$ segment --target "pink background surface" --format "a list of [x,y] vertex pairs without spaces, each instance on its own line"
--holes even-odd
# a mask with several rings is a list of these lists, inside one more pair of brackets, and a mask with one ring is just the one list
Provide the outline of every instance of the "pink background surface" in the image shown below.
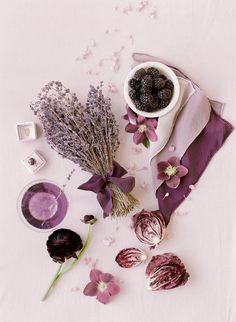
[[[112,273],[122,281],[121,292],[110,305],[104,306],[92,298],[83,296],[82,291],[88,280],[89,269],[84,260],[59,283],[51,297],[43,304],[39,300],[56,268],[47,253],[45,245],[48,234],[36,232],[27,228],[21,221],[16,210],[16,204],[19,193],[24,186],[34,179],[50,179],[62,185],[68,173],[75,167],[71,162],[62,159],[50,149],[42,135],[35,141],[27,143],[16,142],[15,123],[32,120],[37,121],[28,106],[43,85],[50,80],[59,80],[78,94],[84,103],[89,84],[104,80],[106,90],[108,81],[117,85],[118,93],[111,94],[114,112],[120,125],[121,146],[117,155],[117,161],[128,168],[136,168],[135,174],[137,182],[134,194],[141,200],[141,207],[148,210],[155,209],[156,203],[152,189],[150,171],[141,169],[148,165],[148,155],[144,147],[139,154],[135,154],[131,136],[124,132],[125,123],[119,118],[124,112],[124,101],[122,91],[122,83],[131,65],[131,54],[135,51],[143,51],[163,58],[176,64],[203,88],[209,97],[226,102],[224,117],[236,125],[236,101],[235,94],[236,78],[235,59],[236,55],[235,36],[236,1],[204,0],[193,1],[185,0],[168,0],[150,1],[150,5],[141,12],[136,11],[138,1],[130,1],[134,11],[122,12],[129,2],[115,0],[60,0],[10,1],[2,0],[0,4],[0,65],[1,143],[0,192],[1,200],[0,233],[0,322],[46,322],[50,321],[113,322],[127,321],[132,322],[157,321],[166,322],[236,322],[235,259],[236,226],[235,221],[235,171],[236,157],[234,132],[213,159],[195,189],[173,217],[168,228],[168,239],[148,255],[166,252],[174,252],[183,260],[191,277],[185,286],[165,292],[151,292],[146,290],[144,278],[145,265],[129,270],[120,269],[113,260],[119,249],[131,246],[143,247],[130,229],[130,218],[114,221],[101,219],[102,214],[93,193],[77,190],[77,186],[90,177],[78,168],[65,190],[70,200],[70,210],[62,226],[75,230],[85,239],[87,229],[79,220],[85,213],[94,213],[100,220],[93,228],[92,241],[84,257],[91,257],[99,269]],[[47,159],[47,166],[35,175],[30,174],[20,162],[35,148]],[[112,54],[124,46],[119,56],[120,68],[116,73],[112,69]],[[93,54],[85,60],[78,60],[88,45]],[[111,236],[116,240],[110,247],[104,245],[103,238]],[[155,5],[157,12],[156,20],[148,17]],[[87,75],[90,68],[94,74],[100,71],[100,75]],[[96,66],[101,59],[105,59],[102,67]],[[92,47],[94,39],[97,47]]]

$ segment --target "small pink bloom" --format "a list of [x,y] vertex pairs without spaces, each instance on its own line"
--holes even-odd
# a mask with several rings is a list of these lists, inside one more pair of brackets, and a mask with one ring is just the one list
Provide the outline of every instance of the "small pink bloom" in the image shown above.
[[125,128],[125,131],[129,133],[134,133],[133,139],[134,143],[138,145],[138,144],[142,143],[146,139],[150,140],[151,141],[157,141],[156,129],[157,125],[157,120],[152,118],[153,119],[148,119],[140,115],[137,116],[128,106],[127,110],[127,114],[123,117],[124,119],[129,121]]
[[100,302],[104,304],[106,304],[110,302],[110,297],[115,295],[119,293],[120,289],[117,283],[115,283],[113,275],[112,275],[108,273],[104,273],[99,270],[95,269],[92,269],[90,273],[90,281],[86,286],[83,292],[85,296],[96,296],[96,299]]
[[162,161],[157,164],[158,172],[158,179],[165,181],[168,187],[175,189],[179,186],[181,178],[187,175],[188,173],[188,169],[184,166],[180,164],[180,160],[176,157],[172,157],[167,161]]

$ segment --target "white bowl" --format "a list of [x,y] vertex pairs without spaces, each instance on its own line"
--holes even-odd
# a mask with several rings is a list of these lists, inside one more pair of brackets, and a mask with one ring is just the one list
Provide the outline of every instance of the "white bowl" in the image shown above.
[[[150,118],[155,118],[160,117],[168,113],[173,109],[177,102],[179,97],[180,91],[180,87],[178,79],[174,72],[167,65],[157,62],[147,62],[140,64],[135,67],[130,71],[125,80],[124,85],[124,95],[126,102],[131,109],[136,113],[145,117]],[[173,94],[170,102],[167,107],[164,108],[153,112],[147,112],[138,110],[135,105],[131,98],[129,96],[129,89],[130,91],[129,81],[134,75],[136,71],[142,68],[146,69],[152,67],[157,68],[160,72],[160,73],[164,75],[173,82],[174,86]]]

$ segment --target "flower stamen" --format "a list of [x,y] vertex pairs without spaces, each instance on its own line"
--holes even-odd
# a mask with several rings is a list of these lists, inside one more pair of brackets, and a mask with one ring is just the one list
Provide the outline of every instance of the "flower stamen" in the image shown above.
[[175,175],[176,175],[177,172],[177,168],[174,166],[170,165],[165,169],[164,173],[171,177]]

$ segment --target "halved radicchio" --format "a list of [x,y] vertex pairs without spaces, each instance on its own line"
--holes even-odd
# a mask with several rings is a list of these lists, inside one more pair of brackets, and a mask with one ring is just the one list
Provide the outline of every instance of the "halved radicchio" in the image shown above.
[[186,283],[190,275],[187,273],[184,265],[178,257],[171,253],[165,253],[161,255],[153,256],[146,269],[147,286],[151,291],[170,289],[183,285]]
[[140,242],[141,242],[147,245],[151,248],[155,248],[155,246],[159,244],[164,237],[164,233],[166,227],[164,219],[162,215],[159,211],[153,211],[149,212],[149,211],[142,210],[142,211],[138,213],[133,216],[133,225],[136,235]]
[[128,248],[121,250],[116,257],[115,260],[118,264],[120,266],[123,268],[129,268],[137,266],[146,260],[147,257],[145,253],[142,251],[136,248]]

